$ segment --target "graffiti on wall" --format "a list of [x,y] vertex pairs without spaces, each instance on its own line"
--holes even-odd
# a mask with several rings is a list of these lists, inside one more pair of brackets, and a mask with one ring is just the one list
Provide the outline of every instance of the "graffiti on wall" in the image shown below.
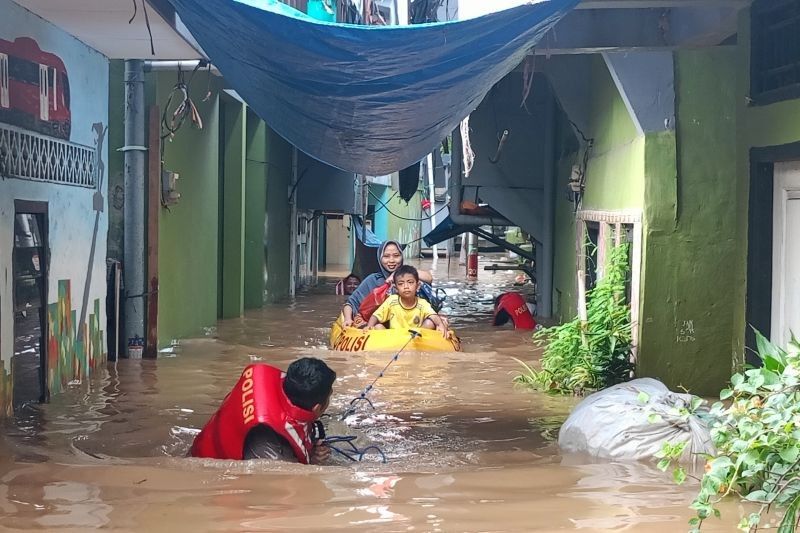
[[0,121],[24,129],[66,140],[70,140],[71,124],[70,99],[70,85],[65,65],[59,56],[41,50],[36,40],[28,37],[19,37],[12,42],[0,39]]
[[48,306],[48,341],[47,345],[48,369],[48,386],[52,394],[62,391],[70,382],[83,380],[88,377],[89,373],[105,360],[103,333],[101,328],[100,299],[94,299],[93,311],[89,316],[87,324],[79,322],[76,311],[72,309],[71,286],[70,280],[59,280],[58,285],[58,301]]

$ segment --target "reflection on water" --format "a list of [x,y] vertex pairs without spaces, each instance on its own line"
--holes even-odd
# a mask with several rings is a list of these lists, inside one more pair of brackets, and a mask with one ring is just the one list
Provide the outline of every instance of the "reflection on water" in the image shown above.
[[[296,298],[287,317],[286,306],[273,306],[218,325],[214,337],[188,341],[154,361],[121,361],[98,374],[91,384],[71,389],[50,405],[21,409],[16,421],[7,423],[0,445],[0,505],[4,528],[83,530],[108,526],[123,530],[270,531],[280,530],[405,531],[553,531],[557,530],[670,532],[684,531],[694,486],[675,487],[666,475],[644,464],[606,464],[579,457],[561,457],[554,442],[559,426],[577,400],[514,390],[511,380],[518,366],[511,357],[536,358],[529,333],[490,327],[493,296],[511,285],[513,273],[483,273],[478,284],[464,284],[462,271],[453,269],[451,276],[441,269],[437,275],[449,295],[447,311],[464,342],[465,353],[404,353],[377,384],[372,396],[376,410],[363,409],[343,422],[336,415],[327,420],[328,434],[357,435],[360,446],[379,445],[390,461],[383,465],[376,454],[355,465],[342,458],[326,466],[184,459],[193,438],[250,361],[264,361],[283,367],[302,354],[324,358],[339,374],[331,413],[335,415],[383,368],[392,354],[333,352],[327,349],[328,327],[341,303],[331,283]],[[707,531],[730,531],[739,510],[732,504],[723,510],[729,522],[709,522]]]

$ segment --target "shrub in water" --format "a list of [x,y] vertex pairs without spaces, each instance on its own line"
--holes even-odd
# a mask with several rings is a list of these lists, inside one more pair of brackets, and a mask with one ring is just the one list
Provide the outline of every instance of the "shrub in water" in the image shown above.
[[[720,400],[710,410],[708,417],[712,438],[717,450],[716,456],[708,457],[705,472],[700,481],[700,491],[692,505],[698,515],[690,521],[691,532],[699,532],[702,523],[711,516],[720,516],[716,506],[726,496],[736,495],[757,505],[757,511],[743,517],[738,527],[741,531],[754,532],[760,528],[774,529],[774,523],[767,526],[762,523],[770,511],[780,509],[783,513],[777,528],[778,533],[791,533],[796,532],[800,511],[800,344],[793,338],[787,351],[779,348],[756,332],[758,353],[764,365],[732,375],[730,387],[720,392]],[[683,451],[681,446],[665,443],[658,467],[665,471]],[[685,476],[678,474],[675,479],[682,481]]]
[[539,370],[520,361],[525,371],[514,379],[516,383],[553,392],[568,393],[582,393],[587,390],[601,389],[630,379],[633,366],[631,359],[632,338],[631,333],[630,308],[625,299],[625,284],[628,273],[628,243],[614,247],[611,251],[605,275],[592,290],[587,293],[587,320],[583,321],[578,317],[565,324],[537,331],[533,337],[535,342],[546,345]]

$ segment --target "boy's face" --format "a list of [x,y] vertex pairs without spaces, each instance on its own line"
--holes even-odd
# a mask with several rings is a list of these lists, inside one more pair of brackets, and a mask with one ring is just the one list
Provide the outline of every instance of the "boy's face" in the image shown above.
[[400,297],[405,300],[409,300],[417,295],[419,281],[410,274],[404,274],[394,279],[397,292]]

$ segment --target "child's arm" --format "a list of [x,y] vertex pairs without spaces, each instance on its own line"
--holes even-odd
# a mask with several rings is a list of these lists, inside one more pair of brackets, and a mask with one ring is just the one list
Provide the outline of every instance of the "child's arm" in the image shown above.
[[388,313],[388,306],[387,304],[388,300],[386,300],[376,309],[370,318],[367,324],[366,329],[371,329],[375,327],[378,323],[382,323],[388,321],[387,311]]
[[373,314],[370,318],[365,329],[370,330],[376,326],[379,322],[379,320],[375,313],[373,313]]

